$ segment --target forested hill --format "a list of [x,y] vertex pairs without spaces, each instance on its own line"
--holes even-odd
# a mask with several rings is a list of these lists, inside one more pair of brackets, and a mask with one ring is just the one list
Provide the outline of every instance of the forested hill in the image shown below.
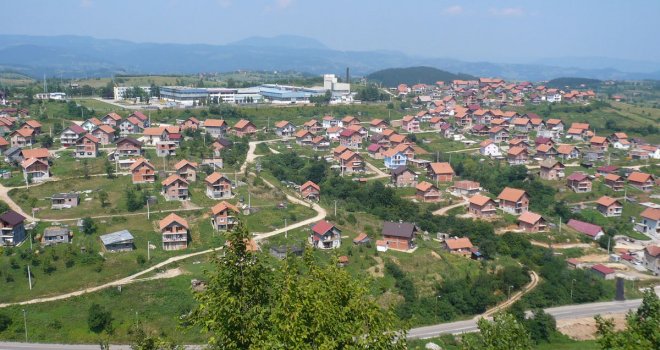
[[379,82],[387,86],[393,87],[402,83],[412,85],[420,83],[429,84],[434,84],[438,81],[450,82],[454,80],[465,80],[476,79],[475,77],[467,74],[459,73],[456,74],[431,67],[419,66],[420,67],[397,68],[391,68],[377,71],[368,75],[368,80]]
[[584,87],[593,88],[597,87],[601,84],[601,80],[595,79],[584,78],[574,77],[563,77],[559,78],[553,79],[546,84],[546,86],[554,88],[567,88],[565,87],[573,88],[577,88]]

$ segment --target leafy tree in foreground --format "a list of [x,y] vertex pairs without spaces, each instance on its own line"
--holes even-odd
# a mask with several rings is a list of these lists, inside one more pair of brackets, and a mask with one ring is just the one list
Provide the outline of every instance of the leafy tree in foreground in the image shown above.
[[480,335],[470,337],[466,337],[463,348],[466,350],[522,350],[531,349],[531,341],[530,336],[525,327],[520,323],[516,319],[513,315],[506,313],[495,314],[493,321],[489,321],[483,318],[478,321],[478,326],[480,331]]
[[619,332],[615,331],[612,319],[604,319],[599,315],[595,317],[597,324],[597,334],[599,337],[598,342],[602,349],[614,350],[653,349],[660,349],[660,300],[652,289],[648,289],[644,294],[642,304],[636,312],[629,312],[626,318],[626,329]]
[[112,319],[111,312],[107,310],[102,306],[98,304],[94,303],[90,307],[88,311],[88,323],[89,329],[96,333],[99,333],[105,330],[107,331],[110,330],[111,326]]
[[405,331],[397,332],[393,313],[383,311],[369,296],[361,282],[355,280],[344,270],[333,265],[319,266],[308,252],[302,260],[291,256],[275,271],[268,269],[257,254],[248,251],[246,245],[250,235],[242,224],[227,236],[229,243],[225,255],[215,259],[216,270],[210,273],[207,289],[195,296],[199,304],[189,319],[192,325],[200,326],[209,336],[208,346],[213,349],[352,349],[362,348],[385,349],[406,349]]

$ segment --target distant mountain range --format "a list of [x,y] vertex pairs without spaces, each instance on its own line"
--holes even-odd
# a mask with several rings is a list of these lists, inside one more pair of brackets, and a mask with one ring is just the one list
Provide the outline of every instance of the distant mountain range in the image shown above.
[[70,77],[87,77],[108,76],[114,74],[192,74],[202,72],[223,72],[241,70],[290,70],[314,74],[333,73],[343,74],[346,67],[350,67],[352,76],[363,76],[382,69],[397,67],[428,66],[451,72],[461,72],[476,76],[538,81],[562,77],[579,77],[599,79],[660,79],[660,69],[637,72],[628,72],[613,68],[598,66],[591,68],[575,68],[543,64],[508,64],[485,62],[467,62],[453,59],[417,57],[394,51],[342,51],[329,48],[316,40],[299,36],[253,37],[225,45],[138,43],[128,41],[77,36],[46,36],[0,35],[0,70],[11,70],[39,78],[43,75]]

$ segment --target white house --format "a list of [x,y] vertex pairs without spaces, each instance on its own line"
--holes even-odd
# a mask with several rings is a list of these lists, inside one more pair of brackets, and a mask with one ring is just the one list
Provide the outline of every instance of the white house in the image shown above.
[[636,231],[649,235],[655,238],[660,238],[660,208],[646,208],[640,215],[641,219],[634,227]]
[[497,157],[502,155],[499,146],[489,139],[488,139],[480,143],[480,154],[491,157]]

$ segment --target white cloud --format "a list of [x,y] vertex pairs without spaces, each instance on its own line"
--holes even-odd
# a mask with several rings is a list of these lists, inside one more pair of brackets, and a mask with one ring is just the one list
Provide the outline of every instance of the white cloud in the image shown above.
[[92,0],[81,0],[80,2],[80,6],[84,8],[88,8],[92,6],[93,4]]
[[458,5],[454,5],[447,8],[443,11],[446,14],[453,15],[457,15],[463,13],[464,10],[462,6]]
[[526,13],[525,12],[522,8],[504,8],[496,9],[498,8],[493,8],[489,11],[491,15],[498,16],[522,16]]

